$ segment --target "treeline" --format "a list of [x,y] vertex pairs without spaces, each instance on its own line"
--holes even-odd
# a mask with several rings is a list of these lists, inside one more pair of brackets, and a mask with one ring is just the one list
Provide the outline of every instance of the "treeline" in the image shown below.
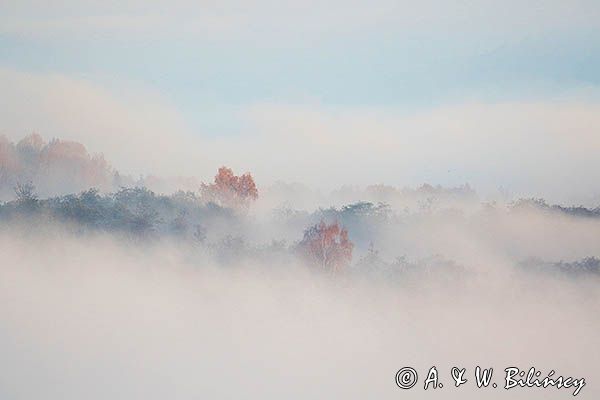
[[[396,213],[385,203],[358,202],[340,207],[321,208],[311,212],[280,208],[270,214],[268,230],[273,233],[268,241],[260,233],[260,224],[247,210],[259,195],[250,173],[242,179],[224,166],[216,176],[213,184],[203,184],[198,192],[180,191],[170,195],[160,195],[144,187],[124,188],[105,194],[96,189],[85,190],[79,193],[42,199],[37,196],[35,187],[31,184],[16,184],[15,189],[16,200],[0,203],[0,226],[8,227],[20,224],[37,229],[59,225],[79,234],[105,232],[122,236],[127,239],[150,241],[166,238],[186,242],[208,251],[225,266],[249,260],[269,261],[300,259],[318,269],[334,273],[356,270],[378,277],[386,278],[434,275],[457,276],[466,272],[463,267],[438,255],[418,260],[411,260],[401,256],[390,260],[382,256],[372,243],[378,243],[395,228],[418,218],[452,217],[459,221],[467,217],[461,214],[432,214],[427,210],[419,210],[416,214]],[[600,214],[598,210],[575,207],[548,206],[543,200],[525,199],[511,204],[508,208],[487,204],[479,211],[484,213],[494,209],[499,212],[516,212],[533,209],[583,218],[597,218]],[[582,271],[588,273],[599,273],[600,262],[593,257],[573,263],[546,263],[539,260],[529,260],[523,264],[532,270],[536,267],[565,272]]]
[[235,223],[234,210],[222,207],[214,203],[205,203],[193,192],[178,192],[169,196],[156,194],[145,188],[122,188],[114,193],[102,194],[96,189],[91,189],[75,194],[39,199],[35,193],[35,187],[30,184],[18,184],[16,188],[17,199],[0,205],[0,221],[6,223],[39,221],[51,223],[56,222],[81,230],[99,230],[109,232],[120,232],[131,236],[149,238],[153,236],[174,235],[183,237],[194,236],[200,240],[205,227],[217,220],[223,219],[227,224]]
[[593,274],[600,274],[600,259],[596,257],[585,257],[583,259],[571,262],[562,261],[556,262],[551,262],[536,258],[527,259],[520,263],[520,267],[527,271],[538,273],[542,272],[547,273],[553,273],[555,274],[560,273],[572,275],[580,275],[592,273]]
[[320,209],[310,213],[287,210],[277,210],[273,215],[275,222],[305,229],[298,229],[299,240],[288,242],[284,240],[273,240],[267,243],[253,243],[244,232],[252,232],[254,221],[238,209],[225,207],[213,201],[217,196],[214,191],[208,199],[201,194],[179,191],[172,195],[159,195],[145,188],[122,188],[114,193],[102,194],[95,188],[74,194],[43,199],[38,198],[32,184],[16,186],[16,200],[0,204],[0,225],[9,226],[19,223],[35,230],[48,226],[60,225],[77,234],[104,232],[120,235],[127,240],[144,240],[173,239],[186,242],[209,252],[217,262],[229,266],[246,261],[269,263],[302,261],[318,270],[335,274],[359,271],[381,278],[411,277],[418,274],[451,273],[463,272],[461,268],[454,263],[437,256],[411,262],[405,257],[399,257],[391,262],[384,261],[372,245],[365,256],[359,258],[353,263],[354,242],[350,238],[346,225],[368,237],[367,232],[375,233],[376,228],[394,221],[393,213],[388,205],[361,202],[337,208]]
[[[526,212],[533,210],[579,218],[600,218],[600,208],[568,207],[547,204],[543,199],[521,199],[509,204],[480,203],[469,184],[454,188],[425,185],[413,190],[376,185],[365,188],[345,187],[333,193],[331,198],[348,202],[343,206],[304,211],[290,207],[288,200],[311,195],[300,185],[277,184],[270,188],[269,201],[289,205],[274,209],[266,220],[260,221],[249,211],[259,197],[258,189],[250,172],[237,175],[228,167],[220,167],[212,183],[201,183],[192,191],[178,191],[171,195],[158,194],[147,188],[145,180],[134,181],[120,175],[107,164],[101,155],[92,155],[79,143],[54,139],[46,143],[39,135],[33,134],[15,144],[0,136],[0,195],[10,189],[12,200],[0,204],[0,228],[19,224],[39,229],[59,225],[78,233],[105,232],[136,240],[172,239],[190,243],[211,252],[214,257],[226,264],[267,257],[298,258],[318,269],[339,274],[353,267],[380,276],[410,275],[417,271],[421,273],[448,271],[462,274],[463,268],[439,256],[412,261],[402,256],[394,258],[399,243],[392,242],[415,227],[436,223],[442,219],[445,223],[467,225],[471,223],[466,212],[484,215]],[[597,272],[593,257],[571,267],[561,264],[553,269]],[[385,258],[375,247],[374,242],[388,250]],[[370,200],[356,202],[357,197]],[[62,195],[65,191],[78,194]]]
[[71,141],[55,139],[46,142],[39,134],[32,134],[15,143],[11,142],[4,136],[0,135],[0,198],[8,198],[11,194],[13,187],[20,182],[30,182],[34,184],[39,192],[46,196],[77,192],[91,187],[95,187],[108,192],[122,183],[119,174],[109,165],[101,154],[90,155],[83,144]]
[[515,211],[533,209],[550,212],[554,212],[577,217],[583,217],[600,218],[600,206],[592,209],[581,206],[574,206],[566,207],[559,205],[549,205],[544,199],[536,198],[530,198],[528,199],[520,199],[510,204],[510,208]]
[[140,240],[173,239],[208,248],[219,259],[226,263],[252,258],[258,258],[277,254],[299,257],[327,271],[339,272],[352,262],[353,243],[348,239],[348,231],[336,222],[326,223],[321,215],[321,221],[298,232],[302,239],[288,245],[285,241],[272,240],[269,245],[258,245],[248,240],[255,223],[247,214],[247,197],[251,199],[257,196],[251,176],[247,174],[242,186],[232,186],[220,180],[225,171],[233,183],[237,181],[231,171],[222,168],[215,179],[216,183],[204,185],[199,193],[179,191],[172,195],[159,195],[143,187],[123,188],[113,193],[103,194],[96,189],[90,189],[79,193],[42,199],[37,197],[33,184],[17,184],[15,188],[16,200],[0,204],[0,226],[8,227],[18,225],[37,230],[47,227],[60,226],[78,234],[104,232],[119,235],[126,239]]

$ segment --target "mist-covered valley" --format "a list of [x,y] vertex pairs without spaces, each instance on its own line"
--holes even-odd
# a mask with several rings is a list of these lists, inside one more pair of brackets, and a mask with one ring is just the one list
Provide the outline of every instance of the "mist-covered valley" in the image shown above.
[[358,399],[600,399],[600,42],[600,1],[285,0],[280,1],[0,0],[0,400],[27,400]]
[[[213,179],[130,178],[76,144],[32,136],[19,143],[2,142],[0,228],[0,397],[9,399],[256,398],[396,398],[403,396],[430,398],[563,398],[572,396],[573,389],[501,388],[504,368],[513,366],[587,379],[579,397],[592,398],[598,395],[598,340],[600,293],[600,209],[567,204],[552,205],[540,198],[482,197],[468,184],[453,188],[425,184],[416,188],[401,188],[379,184],[366,187],[348,186],[325,193],[294,182],[263,186],[250,175],[221,166]],[[470,382],[475,366],[493,367],[500,388],[452,387],[450,367],[466,367]],[[421,380],[412,391],[402,391],[393,380],[397,370],[413,365]],[[435,365],[446,388],[421,390],[428,368]],[[182,190],[164,191],[179,182]]]

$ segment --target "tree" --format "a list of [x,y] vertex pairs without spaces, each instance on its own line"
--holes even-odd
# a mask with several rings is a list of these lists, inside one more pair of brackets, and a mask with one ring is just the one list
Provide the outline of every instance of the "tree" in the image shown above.
[[161,221],[160,215],[157,208],[160,203],[160,199],[151,191],[146,188],[135,187],[137,188],[123,188],[113,195],[117,209],[120,209],[124,214],[119,218],[123,218],[127,221],[128,227],[131,232],[141,236],[153,233]]
[[15,182],[34,182],[40,194],[47,195],[53,195],[84,190],[90,187],[97,187],[103,190],[111,190],[113,181],[112,176],[114,172],[102,155],[90,155],[82,144],[76,142],[54,139],[47,144],[39,134],[31,134],[22,139],[16,145],[0,134],[0,196],[5,198],[9,189],[13,187]]
[[201,189],[202,196],[206,201],[215,203],[220,206],[232,208],[247,208],[251,201],[258,199],[258,191],[254,181],[250,173],[246,173],[240,176],[236,176],[231,169],[223,166],[218,171],[213,184],[202,184]]
[[17,203],[20,208],[30,211],[34,209],[38,206],[38,198],[35,192],[35,187],[31,182],[26,183],[22,183],[18,182],[14,188]]
[[20,203],[32,202],[37,201],[37,196],[35,193],[35,187],[31,182],[23,183],[18,182],[15,186],[14,190],[18,201]]
[[353,243],[349,240],[348,231],[342,227],[336,222],[331,224],[326,224],[323,220],[321,222],[305,230],[303,238],[298,247],[302,255],[306,258],[313,264],[324,270],[336,273],[342,271],[352,260]]

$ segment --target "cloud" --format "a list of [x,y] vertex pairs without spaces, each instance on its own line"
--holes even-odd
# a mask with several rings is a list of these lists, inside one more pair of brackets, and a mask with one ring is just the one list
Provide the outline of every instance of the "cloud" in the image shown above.
[[54,136],[84,143],[92,153],[102,151],[114,167],[125,173],[196,176],[209,181],[219,166],[228,165],[238,172],[251,171],[261,186],[278,180],[297,181],[328,189],[345,184],[368,184],[417,185],[425,182],[447,185],[470,183],[480,190],[493,191],[501,187],[517,195],[542,196],[553,202],[581,202],[596,206],[598,198],[597,183],[600,178],[600,161],[596,155],[600,146],[600,104],[588,95],[574,94],[569,98],[553,101],[470,102],[410,112],[398,107],[328,107],[317,103],[299,104],[247,104],[231,114],[231,121],[241,126],[241,135],[207,135],[189,128],[184,116],[159,94],[146,88],[124,86],[116,89],[81,79],[57,74],[37,74],[1,69],[0,76],[4,94],[0,100],[0,130],[15,140],[34,130],[47,138]]
[[0,100],[0,131],[15,141],[34,130],[46,138],[56,137],[83,143],[91,153],[102,152],[117,169],[130,173],[144,173],[155,170],[164,174],[191,173],[195,164],[201,164],[199,157],[202,152],[179,112],[156,93],[146,88],[132,88],[122,87],[117,90],[86,80],[58,74],[43,74],[29,73],[8,69],[0,69],[0,80],[4,95]]
[[469,182],[479,188],[496,189],[501,186],[522,194],[549,196],[560,201],[571,201],[598,194],[594,184],[599,178],[600,162],[596,155],[600,142],[597,126],[600,122],[600,103],[581,99],[558,101],[486,103],[476,102],[447,106],[411,113],[392,108],[332,108],[309,105],[259,105],[248,110],[245,116],[258,134],[259,139],[252,138],[255,147],[268,151],[257,168],[275,170],[289,178],[300,175],[312,183],[365,184],[377,182],[392,184],[419,184],[425,180],[433,183],[454,184]]

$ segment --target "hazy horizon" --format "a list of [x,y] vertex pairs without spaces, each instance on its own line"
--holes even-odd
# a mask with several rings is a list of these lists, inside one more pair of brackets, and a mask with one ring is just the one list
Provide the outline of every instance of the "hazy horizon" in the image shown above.
[[312,3],[291,0],[276,4],[266,1],[191,2],[186,0],[148,4],[134,0],[116,3],[59,1],[52,4],[34,1],[4,1],[0,6],[0,132],[15,141],[32,132],[82,143],[93,153],[103,153],[116,169],[132,175],[195,176],[206,182],[221,165],[252,172],[261,184],[268,185],[276,181],[298,182],[328,190],[344,185],[382,184],[413,187],[426,183],[448,187],[468,183],[486,195],[501,188],[520,197],[541,197],[558,204],[598,203],[600,99],[600,5],[593,0],[516,2],[466,1],[451,4],[434,0],[417,4],[394,0]]

